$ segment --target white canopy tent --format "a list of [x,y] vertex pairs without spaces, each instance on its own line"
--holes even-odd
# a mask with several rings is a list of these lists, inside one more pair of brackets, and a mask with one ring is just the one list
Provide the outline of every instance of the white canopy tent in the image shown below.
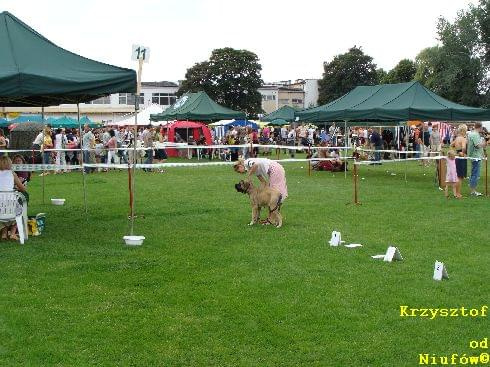
[[[165,125],[166,122],[163,123],[159,122],[157,123],[150,121],[150,114],[156,114],[161,113],[165,110],[160,105],[156,104],[151,104],[145,108],[140,110],[137,116],[137,122],[138,126],[146,126],[150,124],[157,125]],[[133,112],[132,114],[123,116],[121,120],[110,123],[108,125],[115,126],[125,126],[130,125],[134,126],[135,122],[135,117]]]

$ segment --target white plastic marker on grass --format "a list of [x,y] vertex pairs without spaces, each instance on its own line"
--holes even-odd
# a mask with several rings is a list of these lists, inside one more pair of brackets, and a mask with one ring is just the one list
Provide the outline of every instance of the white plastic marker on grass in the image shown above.
[[348,248],[353,248],[362,247],[362,244],[348,244],[344,246]]
[[331,238],[329,242],[330,246],[338,246],[343,242],[341,239],[341,233],[337,231],[332,231]]
[[389,246],[387,251],[385,255],[383,260],[386,262],[391,262],[395,260],[403,260],[403,258],[398,248],[393,246]]
[[443,262],[440,262],[436,260],[435,263],[434,270],[433,279],[437,281],[440,281],[444,279],[449,279],[447,271],[445,266]]
[[403,258],[398,248],[393,246],[389,246],[385,254],[375,255],[370,256],[374,259],[382,259],[387,262],[391,262],[395,260],[403,260]]

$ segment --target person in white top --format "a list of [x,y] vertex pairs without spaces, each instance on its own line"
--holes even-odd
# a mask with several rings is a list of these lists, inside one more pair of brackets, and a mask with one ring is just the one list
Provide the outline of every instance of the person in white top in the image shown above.
[[[55,148],[56,150],[60,149],[65,149],[67,144],[68,144],[67,137],[66,137],[64,129],[57,128],[55,138]],[[66,154],[64,150],[60,151],[56,151],[56,161],[55,161],[57,166],[61,165],[64,167],[63,172],[67,172],[66,165]],[[62,172],[58,167],[55,171],[55,174],[58,173]]]
[[311,127],[309,128],[308,129],[308,141],[310,145],[313,145],[314,143],[314,136],[316,129]]
[[[0,156],[0,191],[13,191],[15,189],[21,192],[25,192],[25,187],[17,176],[12,170],[12,162],[8,156]],[[13,240],[18,240],[17,232],[17,228],[14,220],[13,222],[0,222],[0,236],[2,240],[10,239]]]

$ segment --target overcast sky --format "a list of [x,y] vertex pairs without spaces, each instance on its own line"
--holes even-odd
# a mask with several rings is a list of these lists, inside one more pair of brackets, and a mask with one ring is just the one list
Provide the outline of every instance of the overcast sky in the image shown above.
[[184,78],[186,69],[198,62],[208,59],[213,48],[229,47],[251,50],[257,54],[261,62],[263,80],[267,82],[303,78],[321,78],[323,61],[330,61],[334,55],[345,52],[353,45],[362,46],[364,52],[372,56],[379,67],[389,70],[402,58],[414,59],[419,50],[437,44],[436,25],[439,15],[453,20],[458,10],[466,8],[477,0],[245,0],[139,0],[135,1],[95,0],[72,1],[62,0],[0,0],[1,11],[9,11],[59,46],[89,58],[124,67],[136,68],[135,62],[131,60],[131,44],[143,44],[151,49],[150,62],[143,67],[143,81],[178,80]]

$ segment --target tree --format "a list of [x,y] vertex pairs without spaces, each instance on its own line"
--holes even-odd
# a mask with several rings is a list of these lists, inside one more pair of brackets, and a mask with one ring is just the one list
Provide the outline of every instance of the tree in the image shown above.
[[416,58],[417,69],[416,78],[440,95],[452,101],[472,106],[481,106],[488,103],[489,84],[489,66],[488,59],[489,41],[488,17],[490,4],[488,0],[481,0],[478,6],[470,5],[469,9],[460,11],[453,23],[443,18],[439,19],[437,27],[438,35],[442,45],[423,50]]
[[388,73],[382,68],[379,68],[376,70],[377,76],[376,80],[377,78],[376,84],[383,84],[386,77]]
[[416,66],[414,62],[408,59],[402,59],[393,69],[389,71],[382,81],[383,84],[389,84],[409,82],[413,80],[415,76],[417,70]]
[[354,46],[346,53],[335,56],[331,62],[324,62],[324,71],[322,79],[319,82],[319,104],[324,104],[336,99],[348,92],[357,86],[362,85],[375,85],[377,81],[377,75],[376,66],[372,61],[372,57],[365,55],[360,47]]
[[254,115],[262,112],[261,105],[261,96],[258,90],[263,84],[260,73],[261,69],[257,55],[247,50],[236,50],[232,48],[214,49],[209,60],[196,64],[187,70],[184,80],[179,88],[178,95],[190,92],[204,91],[214,100],[218,103],[236,110],[246,111],[247,114]]

